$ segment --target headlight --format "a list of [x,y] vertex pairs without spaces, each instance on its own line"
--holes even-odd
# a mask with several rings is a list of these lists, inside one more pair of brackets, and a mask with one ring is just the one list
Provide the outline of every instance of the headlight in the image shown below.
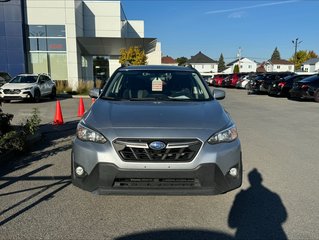
[[101,134],[95,131],[84,126],[83,124],[79,123],[77,127],[76,136],[77,134],[78,139],[82,140],[83,141],[87,141],[99,143],[104,143],[107,141],[105,137]]
[[22,90],[31,90],[32,88],[33,87],[30,87],[21,89]]
[[232,125],[232,126],[217,133],[212,136],[208,141],[208,143],[213,144],[215,144],[225,142],[229,142],[233,141],[238,138],[238,136],[237,129],[235,125]]

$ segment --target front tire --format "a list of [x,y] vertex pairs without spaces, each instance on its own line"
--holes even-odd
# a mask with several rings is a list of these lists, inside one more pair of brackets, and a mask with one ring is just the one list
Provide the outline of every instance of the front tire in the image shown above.
[[39,89],[35,89],[33,99],[34,102],[36,103],[40,102],[41,94],[40,95],[40,90]]
[[314,95],[314,100],[317,102],[319,102],[319,90],[317,90]]
[[52,88],[52,91],[50,97],[53,101],[56,97],[56,88]]
[[10,100],[3,100],[4,103],[10,103],[12,101]]

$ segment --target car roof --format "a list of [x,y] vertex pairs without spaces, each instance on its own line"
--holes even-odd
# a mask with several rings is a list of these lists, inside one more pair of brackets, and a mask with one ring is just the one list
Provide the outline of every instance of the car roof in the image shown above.
[[125,71],[148,70],[153,70],[170,71],[180,71],[193,72],[197,71],[195,69],[191,67],[177,66],[172,66],[154,65],[141,65],[137,66],[129,66],[120,68],[119,71]]

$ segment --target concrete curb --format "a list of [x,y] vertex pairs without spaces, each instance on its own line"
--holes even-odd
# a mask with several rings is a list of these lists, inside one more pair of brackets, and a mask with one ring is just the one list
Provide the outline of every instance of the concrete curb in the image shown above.
[[63,94],[57,94],[56,97],[59,98],[72,98],[76,99],[83,98],[88,99],[91,97],[88,95],[79,95]]

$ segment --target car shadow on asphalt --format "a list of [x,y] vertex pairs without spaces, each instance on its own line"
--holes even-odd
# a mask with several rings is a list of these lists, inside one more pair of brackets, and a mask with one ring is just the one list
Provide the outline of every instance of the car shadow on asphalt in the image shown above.
[[212,240],[216,239],[221,240],[233,240],[235,239],[231,236],[227,234],[221,232],[199,229],[170,229],[168,230],[165,229],[161,230],[157,230],[138,233],[135,233],[115,238],[115,240],[162,240],[166,239],[183,240]]
[[228,223],[229,227],[236,229],[235,239],[288,239],[283,229],[282,224],[288,219],[288,213],[279,195],[269,190],[269,189],[262,185],[262,176],[257,169],[254,169],[248,174],[248,178],[251,185],[248,189],[240,191],[236,196],[229,214]]
[[[35,206],[54,197],[56,193],[62,190],[71,184],[71,179],[70,175],[63,175],[59,176],[51,175],[41,175],[41,172],[49,169],[53,164],[48,164],[44,159],[50,156],[56,155],[60,152],[68,150],[71,148],[71,141],[70,137],[74,135],[78,121],[73,121],[60,126],[56,126],[47,124],[40,126],[42,137],[41,141],[34,145],[29,154],[23,154],[12,161],[7,162],[0,167],[0,189],[2,190],[0,193],[0,198],[8,196],[12,197],[14,203],[4,209],[0,209],[0,226],[4,225]],[[37,182],[32,187],[15,190],[6,191],[9,186],[21,182]],[[31,193],[26,197],[20,199],[15,195],[23,193]],[[40,163],[43,161],[43,165],[36,164],[37,168],[32,168],[32,164],[36,162]],[[32,169],[27,172],[23,169],[29,166]],[[19,171],[23,172],[20,176]]]

